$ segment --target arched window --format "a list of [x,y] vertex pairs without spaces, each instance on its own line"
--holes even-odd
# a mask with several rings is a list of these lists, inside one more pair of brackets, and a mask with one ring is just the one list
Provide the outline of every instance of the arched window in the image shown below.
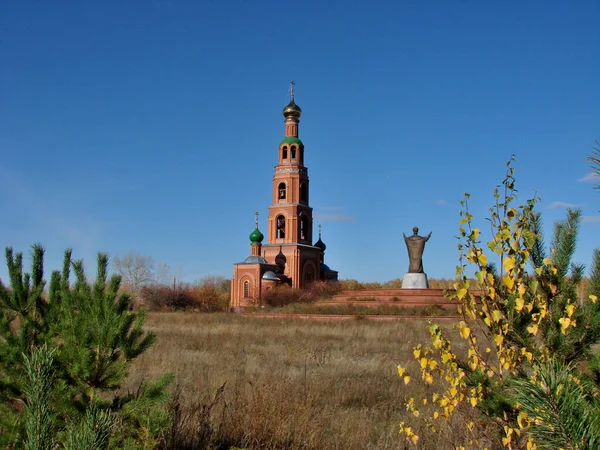
[[308,219],[305,215],[300,218],[300,231],[299,236],[300,234],[300,239],[305,240],[309,239],[308,238]]
[[308,202],[308,193],[307,184],[303,182],[303,183],[300,184],[300,201],[306,203]]
[[290,149],[290,155],[291,159],[296,159],[296,147],[294,146],[293,145]]
[[286,184],[283,182],[281,182],[278,186],[278,199],[281,200],[285,200],[286,198]]
[[249,298],[250,290],[250,282],[247,280],[245,280],[243,286],[243,297],[245,298]]
[[286,146],[285,145],[282,149],[282,159],[287,159],[288,154],[288,150]]
[[284,216],[283,215],[279,215],[276,219],[276,238],[281,239],[285,238],[285,223],[286,221]]
[[313,265],[308,265],[307,263],[304,268],[303,281],[304,279],[304,287],[308,287],[307,286],[315,281],[315,269]]
[[305,287],[310,284],[314,282],[314,274],[311,272],[313,271],[307,271],[307,273],[305,275]]

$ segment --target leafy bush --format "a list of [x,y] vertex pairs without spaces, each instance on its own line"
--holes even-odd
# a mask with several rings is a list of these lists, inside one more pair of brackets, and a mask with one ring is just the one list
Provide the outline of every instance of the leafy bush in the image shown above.
[[[537,198],[517,207],[513,206],[516,196],[514,170],[509,162],[501,193],[497,188],[494,193],[495,204],[490,210],[491,237],[484,246],[479,239],[480,231],[475,225],[467,204],[469,196],[465,194],[459,227],[459,246],[460,258],[454,296],[459,302],[462,319],[457,325],[459,340],[468,345],[466,355],[455,350],[456,345],[437,324],[430,324],[431,347],[418,346],[414,348],[415,367],[427,388],[424,399],[410,398],[405,405],[431,432],[442,433],[454,448],[480,448],[491,445],[527,450],[549,448],[597,449],[600,441],[600,374],[597,363],[600,359],[596,345],[600,342],[600,293],[596,289],[600,275],[600,253],[595,251],[589,296],[581,299],[577,298],[578,286],[582,278],[583,266],[570,262],[575,251],[581,214],[580,210],[568,210],[566,218],[555,224],[551,252],[546,252],[539,213],[534,210]],[[458,435],[451,421],[458,414],[466,418],[468,434]],[[417,444],[420,439],[412,427],[403,423],[400,430],[411,443]],[[407,384],[411,381],[411,369],[398,366],[398,372]],[[500,258],[499,271],[488,260],[486,249]],[[475,290],[466,273],[468,266],[474,271],[478,282]],[[442,388],[429,389],[437,381]],[[417,405],[427,405],[427,410]]]

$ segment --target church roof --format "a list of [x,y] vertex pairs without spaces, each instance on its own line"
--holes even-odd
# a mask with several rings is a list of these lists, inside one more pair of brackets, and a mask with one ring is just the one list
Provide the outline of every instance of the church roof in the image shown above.
[[280,145],[286,144],[290,145],[291,144],[296,144],[302,147],[303,147],[303,143],[302,142],[298,137],[292,136],[287,136],[289,137],[285,137],[280,143]]
[[266,259],[261,256],[258,256],[253,255],[249,256],[244,260],[242,264],[269,264]]
[[265,280],[280,281],[279,277],[272,271],[267,271],[263,274],[262,279]]

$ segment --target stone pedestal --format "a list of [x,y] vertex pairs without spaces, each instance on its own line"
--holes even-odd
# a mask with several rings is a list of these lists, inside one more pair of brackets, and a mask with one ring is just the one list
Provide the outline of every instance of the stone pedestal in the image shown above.
[[429,289],[428,281],[426,273],[406,273],[403,279],[402,286],[403,289]]

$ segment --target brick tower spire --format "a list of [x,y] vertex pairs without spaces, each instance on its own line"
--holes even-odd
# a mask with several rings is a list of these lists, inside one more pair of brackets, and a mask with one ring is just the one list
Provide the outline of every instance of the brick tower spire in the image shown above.
[[294,287],[301,287],[319,278],[318,249],[312,246],[313,230],[312,209],[309,205],[309,184],[308,171],[304,164],[304,145],[300,139],[298,126],[302,112],[301,108],[295,103],[294,81],[290,85],[290,101],[283,111],[285,126],[285,138],[279,143],[278,160],[273,179],[273,192],[272,203],[269,207],[268,228],[268,244],[262,247],[266,259],[271,260],[270,256],[271,250],[275,251],[274,257],[281,248],[287,259],[286,269],[286,275],[291,278]]

